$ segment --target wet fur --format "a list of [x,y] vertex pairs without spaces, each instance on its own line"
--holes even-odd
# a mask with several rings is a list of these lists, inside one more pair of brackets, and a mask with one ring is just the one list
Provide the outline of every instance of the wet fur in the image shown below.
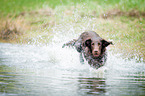
[[76,49],[80,54],[81,61],[83,62],[85,60],[81,57],[84,57],[88,63],[89,64],[93,67],[95,67],[97,69],[104,65],[107,59],[106,47],[111,44],[113,43],[108,41],[107,41],[103,39],[95,32],[91,31],[86,31],[88,32],[83,32],[78,39],[74,39],[63,45],[63,47],[68,46],[72,46],[76,48]]

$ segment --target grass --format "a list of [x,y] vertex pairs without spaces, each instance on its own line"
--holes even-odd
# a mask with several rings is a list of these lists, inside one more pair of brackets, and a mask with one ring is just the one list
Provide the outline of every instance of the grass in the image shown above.
[[[71,27],[76,32],[81,32],[87,30],[94,30],[104,38],[113,40],[115,44],[114,49],[122,53],[124,52],[125,57],[133,58],[137,56],[138,61],[145,61],[145,42],[144,44],[145,38],[145,34],[144,36],[145,30],[145,0],[54,0],[0,0],[0,13],[3,13],[0,15],[1,19],[0,25],[1,24],[0,30],[1,34],[0,39],[1,42],[22,43],[38,44],[41,43],[47,44],[53,36],[55,30],[64,31],[62,30],[69,31]],[[11,34],[5,36],[9,38],[3,38],[4,34],[1,33],[9,33]],[[61,28],[56,28],[56,26],[61,26]],[[143,60],[139,59],[143,58]]]

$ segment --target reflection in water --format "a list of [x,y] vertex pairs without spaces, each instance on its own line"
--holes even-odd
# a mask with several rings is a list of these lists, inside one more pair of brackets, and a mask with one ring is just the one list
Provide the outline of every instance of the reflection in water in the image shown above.
[[80,78],[79,83],[80,81],[80,87],[79,85],[80,89],[81,90],[82,90],[88,94],[95,94],[100,95],[106,93],[105,83],[105,79],[103,78]]
[[[8,75],[8,72],[0,72],[0,92],[6,93],[10,93],[11,91],[14,87],[16,82],[15,81],[13,78],[15,77],[13,76]],[[0,69],[1,71],[1,67]],[[12,94],[12,93],[11,92],[11,94]]]
[[79,55],[74,49],[68,48],[62,49],[61,46],[62,44],[56,46],[54,45],[41,46],[23,45],[17,45],[0,43],[0,95],[17,95],[24,96],[22,95],[41,96],[71,96],[94,96],[98,95],[115,96],[130,95],[134,96],[139,95],[145,95],[145,63],[137,63],[133,60],[129,61],[126,61],[120,58],[119,54],[113,54],[109,50],[107,65],[102,68],[98,70],[93,69],[87,64],[81,64],[79,61]]

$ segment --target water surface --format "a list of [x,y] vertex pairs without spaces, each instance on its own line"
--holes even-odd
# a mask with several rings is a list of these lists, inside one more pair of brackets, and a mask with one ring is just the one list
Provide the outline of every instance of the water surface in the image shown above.
[[119,54],[112,54],[112,50],[108,52],[108,60],[106,65],[98,70],[91,68],[87,63],[81,64],[79,60],[79,54],[75,50],[70,48],[66,48],[62,49],[61,44],[59,45],[36,46],[32,45],[17,45],[4,43],[0,43],[0,92],[1,96],[14,95],[22,96],[26,95],[35,96],[94,96],[98,95],[107,96],[128,96],[126,95],[135,96],[141,96],[145,95],[145,63],[137,63],[133,60],[128,61],[121,58]]

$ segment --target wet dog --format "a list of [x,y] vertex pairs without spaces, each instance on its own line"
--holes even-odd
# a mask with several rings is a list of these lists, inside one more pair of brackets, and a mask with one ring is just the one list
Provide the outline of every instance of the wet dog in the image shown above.
[[78,39],[74,39],[63,45],[63,49],[66,46],[71,46],[75,47],[78,52],[80,53],[81,62],[83,62],[85,57],[86,61],[88,61],[88,64],[92,65],[91,66],[96,68],[97,69],[104,65],[107,59],[106,47],[111,44],[113,43],[109,41],[107,41],[103,39],[95,32],[91,31],[86,31],[88,32],[83,32]]

